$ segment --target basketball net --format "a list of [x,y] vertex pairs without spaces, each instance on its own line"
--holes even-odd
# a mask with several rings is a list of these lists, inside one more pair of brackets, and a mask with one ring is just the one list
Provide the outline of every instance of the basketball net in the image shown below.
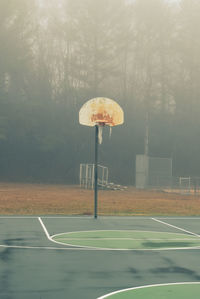
[[[98,124],[99,129],[98,130],[98,140],[99,144],[102,144],[103,136],[103,127],[106,125],[103,123],[99,123],[101,124]],[[109,138],[111,138],[112,132],[112,128],[110,125],[109,132]]]
[[99,124],[98,136],[98,140],[99,144],[102,144],[102,136],[104,124],[102,125],[103,124]]

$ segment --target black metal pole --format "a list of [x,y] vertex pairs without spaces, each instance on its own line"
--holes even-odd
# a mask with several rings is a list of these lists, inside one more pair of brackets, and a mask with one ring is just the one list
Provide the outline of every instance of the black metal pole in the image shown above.
[[98,132],[99,130],[98,125],[95,125],[95,175],[94,173],[95,178],[93,179],[95,179],[94,188],[94,218],[97,219],[98,210],[97,212],[98,206]]

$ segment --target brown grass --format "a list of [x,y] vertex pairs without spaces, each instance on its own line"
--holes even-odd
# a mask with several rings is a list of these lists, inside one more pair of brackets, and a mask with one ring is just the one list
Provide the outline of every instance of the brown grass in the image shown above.
[[[4,183],[0,183],[0,215],[43,215],[47,214],[84,215],[93,215],[93,191],[81,189],[77,186],[59,185],[20,184]],[[190,195],[191,196],[152,191],[141,191],[131,187],[124,191],[99,191],[98,211],[100,215],[200,215],[200,199],[198,196]]]

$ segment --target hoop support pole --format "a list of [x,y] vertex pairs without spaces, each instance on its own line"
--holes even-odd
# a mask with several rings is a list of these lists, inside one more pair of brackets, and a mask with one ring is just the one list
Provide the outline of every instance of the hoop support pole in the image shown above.
[[98,133],[99,129],[98,125],[95,125],[95,162],[94,177],[95,175],[94,180],[95,180],[94,184],[94,218],[97,219],[98,213]]

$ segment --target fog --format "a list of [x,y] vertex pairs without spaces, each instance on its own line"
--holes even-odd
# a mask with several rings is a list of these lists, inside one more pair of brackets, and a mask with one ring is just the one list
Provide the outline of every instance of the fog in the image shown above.
[[80,163],[94,163],[94,129],[80,125],[78,121],[79,108],[89,99],[100,96],[114,99],[124,109],[125,124],[113,128],[111,138],[107,127],[103,133],[103,142],[99,147],[99,163],[109,167],[110,180],[122,184],[131,185],[135,184],[135,154],[145,154],[145,135],[148,128],[149,136],[148,154],[153,157],[168,157],[173,159],[173,176],[200,176],[200,140],[199,136],[200,120],[200,39],[200,0],[169,1],[163,0],[137,0],[133,1],[117,0],[66,0],[54,1],[0,0],[0,159],[0,181],[15,181],[78,184],[79,168]]

